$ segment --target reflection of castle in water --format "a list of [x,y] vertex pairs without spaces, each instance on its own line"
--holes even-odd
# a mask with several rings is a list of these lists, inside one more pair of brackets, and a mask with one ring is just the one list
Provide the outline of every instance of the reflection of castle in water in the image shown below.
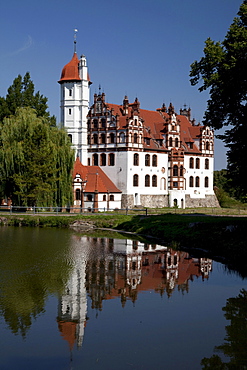
[[70,278],[60,299],[58,318],[59,331],[69,343],[71,349],[76,341],[77,346],[81,346],[86,322],[87,306],[87,294],[91,297],[92,307],[101,310],[103,300],[120,297],[123,307],[127,300],[136,301],[139,291],[154,290],[162,295],[166,293],[169,298],[176,288],[182,292],[189,292],[189,281],[193,281],[194,277],[209,278],[209,273],[212,269],[212,260],[205,258],[193,258],[186,252],[176,251],[161,245],[142,243],[136,240],[83,237],[74,236],[72,255],[73,266]]

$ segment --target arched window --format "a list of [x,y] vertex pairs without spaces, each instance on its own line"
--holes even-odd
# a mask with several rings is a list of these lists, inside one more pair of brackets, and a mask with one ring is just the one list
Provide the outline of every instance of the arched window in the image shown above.
[[68,137],[71,143],[72,143],[72,135],[70,134],[68,134]]
[[110,133],[110,143],[114,143],[115,141],[115,137],[114,133]]
[[173,145],[173,140],[171,136],[169,139],[169,146],[172,147]]
[[151,155],[147,154],[145,156],[145,166],[150,166],[150,156]]
[[105,118],[101,118],[101,127],[104,128],[106,127],[106,119]]
[[205,169],[209,169],[209,160],[207,157],[205,160]]
[[180,167],[180,176],[183,176],[184,172],[184,169],[182,164]]
[[80,189],[76,189],[75,196],[76,194],[76,200],[80,200],[81,198],[81,193]]
[[152,187],[157,187],[157,177],[158,176],[154,175],[152,177]]
[[189,168],[193,168],[192,169],[194,168],[194,158],[192,157],[190,157],[189,164]]
[[93,154],[93,164],[94,166],[98,166],[98,154],[94,153],[96,154]]
[[110,195],[109,199],[110,201],[114,201],[114,195]]
[[175,140],[175,147],[178,147],[179,145],[179,141],[177,137]]
[[110,153],[108,157],[108,165],[110,166],[114,166],[115,164],[115,154],[114,153]]
[[194,185],[194,180],[193,176],[190,176],[189,181],[189,187],[193,187]]
[[93,120],[93,125],[94,129],[97,129],[98,127],[98,120],[96,119]]
[[98,136],[99,135],[95,134],[93,136],[93,142],[94,144],[98,144]]
[[178,167],[179,166],[175,165],[173,167],[173,176],[178,176]]
[[198,158],[196,158],[196,169],[199,169],[200,167],[200,159]]
[[153,167],[157,167],[157,155],[153,155],[152,158],[152,165]]
[[207,140],[206,145],[206,150],[210,150],[210,144]]
[[151,176],[147,175],[145,177],[145,187],[149,187],[150,185],[150,177]]
[[119,137],[120,141],[120,143],[124,143],[125,141],[125,134],[122,132],[121,132]]
[[139,154],[135,153],[133,157],[133,164],[134,166],[138,166],[139,164]]
[[209,178],[207,177],[205,177],[205,187],[209,187]]
[[134,143],[138,143],[138,137],[137,133],[134,133],[134,138],[133,139]]
[[106,166],[106,154],[104,153],[103,152],[100,156],[100,166]]
[[103,201],[106,201],[106,195],[104,193],[103,197]]
[[135,187],[139,186],[139,178],[137,174],[136,173],[133,177],[133,186]]
[[101,136],[101,143],[104,144],[106,143],[106,137],[104,133],[102,133]]
[[197,176],[195,181],[195,185],[196,187],[200,187],[200,180],[199,176]]

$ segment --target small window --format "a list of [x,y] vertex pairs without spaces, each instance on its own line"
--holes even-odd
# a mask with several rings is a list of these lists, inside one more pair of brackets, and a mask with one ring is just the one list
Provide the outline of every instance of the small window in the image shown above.
[[89,194],[87,196],[87,201],[92,201],[92,196],[93,195]]
[[72,89],[69,89],[69,96],[72,97]]
[[173,183],[173,188],[178,188],[178,182],[176,181],[174,182]]
[[110,166],[114,166],[115,164],[115,154],[114,153],[110,153],[108,157],[108,165]]
[[196,181],[195,185],[196,187],[200,187],[200,180],[198,176],[196,177]]
[[69,108],[68,113],[70,116],[72,114],[72,110],[73,109]]
[[175,147],[178,147],[179,145],[179,141],[177,137],[175,140]]
[[151,176],[147,175],[145,177],[145,187],[149,187],[150,185],[150,177]]
[[192,157],[190,157],[189,164],[189,168],[193,169],[194,167],[194,158]]
[[198,158],[196,158],[196,169],[200,169],[200,159]]
[[75,196],[76,194],[76,200],[80,200],[81,198],[81,193],[80,189],[76,189]]
[[103,201],[106,201],[106,195],[104,193],[103,197]]
[[125,141],[125,134],[122,132],[121,132],[119,137],[120,143],[124,143]]
[[173,145],[173,140],[171,136],[169,139],[169,146],[172,147]]
[[209,169],[209,159],[206,158],[205,161],[205,169]]
[[147,154],[145,156],[145,166],[150,166],[150,156],[151,155]]
[[93,154],[93,164],[94,166],[98,166],[98,154],[94,153],[96,154]]
[[193,176],[190,176],[189,181],[189,186],[192,187],[194,186],[194,180]]
[[104,144],[106,143],[106,139],[105,134],[101,134],[101,143]]
[[72,143],[72,135],[70,134],[68,134],[68,137],[71,143]]
[[102,166],[106,166],[106,154],[104,153],[103,152],[100,156],[100,165]]
[[207,177],[205,177],[205,187],[209,187],[209,178]]
[[110,199],[108,200],[113,201],[114,201],[114,195],[110,195]]
[[179,166],[175,165],[173,167],[173,176],[178,176],[178,167]]
[[182,177],[184,173],[184,169],[182,165],[180,167],[180,176]]
[[138,137],[137,133],[134,133],[134,143],[138,143]]
[[110,135],[110,143],[115,143],[115,136],[112,132]]
[[134,166],[138,166],[139,164],[139,154],[135,153],[133,157],[133,164]]
[[152,177],[152,187],[157,187],[157,177],[158,176],[154,175]]
[[136,187],[139,185],[139,178],[137,174],[136,173],[133,177],[133,186]]
[[98,127],[98,120],[96,119],[93,120],[93,125],[94,129],[97,129]]
[[101,127],[104,128],[106,127],[106,120],[107,119],[103,118],[101,120]]
[[153,167],[157,167],[157,155],[153,155],[152,158],[152,165]]
[[99,135],[95,134],[93,136],[93,142],[94,144],[98,144],[98,136]]
[[210,150],[210,144],[207,140],[206,145],[206,150]]

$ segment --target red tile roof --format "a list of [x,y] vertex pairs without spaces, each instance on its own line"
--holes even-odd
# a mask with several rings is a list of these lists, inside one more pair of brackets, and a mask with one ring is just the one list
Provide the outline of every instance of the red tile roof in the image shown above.
[[59,83],[66,81],[81,81],[81,79],[79,75],[79,70],[78,68],[79,60],[76,53],[75,52],[70,62],[64,66],[63,71],[62,69],[61,77],[59,81]]
[[99,166],[83,166],[78,157],[77,158],[74,165],[73,176],[73,180],[76,176],[76,174],[80,174],[80,175],[82,179],[87,181],[86,184],[84,191],[87,192],[93,192],[97,191],[100,193],[121,193],[121,192],[114,184]]

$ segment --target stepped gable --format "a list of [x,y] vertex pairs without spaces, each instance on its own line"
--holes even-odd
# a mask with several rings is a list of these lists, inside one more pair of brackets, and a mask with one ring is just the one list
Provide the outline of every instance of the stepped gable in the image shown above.
[[73,176],[73,180],[76,176],[76,174],[80,174],[80,175],[82,179],[87,181],[85,187],[84,192],[93,192],[97,191],[100,193],[121,193],[121,192],[114,184],[99,166],[83,166],[80,161],[78,156],[77,158],[74,165]]
[[62,71],[60,80],[58,81],[59,83],[63,82],[76,81],[81,81],[81,79],[79,75],[79,70],[78,66],[79,64],[79,60],[76,52],[75,52],[70,62],[64,66],[63,70]]

